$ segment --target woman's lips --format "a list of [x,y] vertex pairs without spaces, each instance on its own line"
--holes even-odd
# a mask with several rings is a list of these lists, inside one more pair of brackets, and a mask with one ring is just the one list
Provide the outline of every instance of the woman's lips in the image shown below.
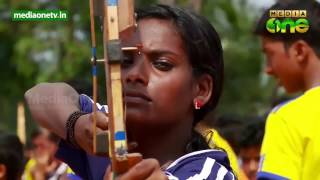
[[147,95],[146,94],[141,92],[142,91],[126,91],[125,94],[125,102],[128,103],[136,103],[134,104],[143,103],[150,102],[151,100],[151,98]]

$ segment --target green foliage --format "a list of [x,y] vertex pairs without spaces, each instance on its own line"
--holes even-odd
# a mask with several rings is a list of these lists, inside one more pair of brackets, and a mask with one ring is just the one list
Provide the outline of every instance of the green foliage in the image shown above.
[[[9,3],[1,3],[0,8],[4,10],[0,15],[0,36],[1,40],[0,45],[1,57],[0,66],[0,77],[2,82],[0,92],[0,127],[8,129],[14,130],[16,125],[16,106],[18,101],[23,101],[23,95],[25,91],[40,82],[47,81],[66,81],[72,79],[90,79],[90,59],[89,14],[88,3],[79,3],[75,0],[59,1],[12,1]],[[65,22],[12,22],[10,15],[11,10],[18,10],[20,9],[54,9],[67,10],[69,13],[69,20]]]
[[222,42],[224,51],[225,67],[225,82],[223,94],[218,110],[219,114],[260,115],[266,113],[266,112],[270,106],[272,89],[274,88],[273,83],[267,79],[266,83],[263,81],[265,77],[263,73],[263,58],[258,38],[253,35],[253,30],[254,24],[258,16],[258,9],[249,5],[246,0],[214,0],[216,1],[206,0],[203,5],[202,13],[210,20],[222,38]]

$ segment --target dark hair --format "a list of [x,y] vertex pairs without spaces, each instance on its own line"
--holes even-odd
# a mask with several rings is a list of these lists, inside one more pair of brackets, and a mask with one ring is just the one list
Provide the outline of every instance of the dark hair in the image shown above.
[[[289,3],[279,2],[275,4],[265,11],[261,18],[259,20],[255,28],[254,33],[258,35],[265,36],[271,38],[275,40],[283,41],[286,48],[290,46],[293,43],[298,40],[303,40],[311,46],[319,58],[320,56],[320,40],[319,42],[320,36],[320,3],[313,0],[297,0]],[[267,31],[266,27],[266,23],[270,17],[269,16],[269,10],[307,10],[307,15],[306,19],[308,19],[309,23],[309,30],[305,33],[293,33],[295,34],[287,33],[277,33],[273,34]],[[276,19],[278,19],[282,21],[285,17]],[[291,19],[297,19],[296,17]]]
[[241,134],[239,142],[240,148],[245,148],[253,146],[261,146],[265,130],[265,121],[260,118],[255,118],[248,122],[247,122],[242,131]]
[[223,83],[223,55],[221,43],[219,36],[208,20],[190,11],[175,7],[163,5],[156,5],[143,9],[137,10],[137,20],[148,18],[154,18],[172,21],[176,27],[184,43],[186,52],[189,60],[193,68],[193,72],[195,76],[199,76],[203,74],[209,74],[213,80],[213,92],[211,97],[207,104],[201,109],[196,111],[194,119],[194,124],[203,119],[204,116],[210,111],[214,109],[217,104],[221,94]]
[[221,136],[228,142],[236,154],[239,152],[239,134],[241,134],[242,128],[244,124],[245,120],[247,120],[247,118],[239,115],[240,114],[223,114],[214,119],[212,127],[213,126],[214,127],[216,131],[218,131]]
[[1,131],[0,132],[0,164],[4,164],[6,167],[7,172],[6,173],[6,179],[12,179],[12,180],[16,179],[20,179],[23,169],[23,146],[19,139],[16,135],[12,134],[5,133]]
[[56,144],[59,142],[60,138],[55,134],[51,132],[46,129],[42,128],[38,128],[34,130],[31,134],[31,140],[33,140],[41,135],[46,135],[49,141],[50,141]]

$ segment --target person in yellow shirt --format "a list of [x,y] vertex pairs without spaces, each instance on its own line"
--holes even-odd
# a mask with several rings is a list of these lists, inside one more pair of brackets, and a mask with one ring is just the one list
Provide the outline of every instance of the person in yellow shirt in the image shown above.
[[[310,0],[308,1],[296,1],[289,3],[277,3],[266,11],[259,21],[255,31],[261,37],[263,50],[266,55],[267,61],[265,71],[270,75],[274,76],[285,89],[289,93],[293,93],[303,91],[301,96],[290,101],[279,105],[272,110],[267,119],[265,133],[261,151],[260,169],[258,173],[258,179],[268,180],[269,179],[281,180],[285,179],[302,180],[320,180],[320,134],[318,129],[320,126],[320,44],[320,3]],[[291,33],[287,27],[287,32],[283,33],[279,32],[271,33],[266,29],[266,23],[270,18],[270,10],[305,10],[307,14],[302,18],[308,20],[308,25],[293,27],[300,32]],[[279,30],[278,23],[283,22],[284,18],[277,18],[277,24],[271,24],[268,28]],[[297,24],[302,24],[303,20],[289,17]],[[300,30],[307,31],[302,34]]]

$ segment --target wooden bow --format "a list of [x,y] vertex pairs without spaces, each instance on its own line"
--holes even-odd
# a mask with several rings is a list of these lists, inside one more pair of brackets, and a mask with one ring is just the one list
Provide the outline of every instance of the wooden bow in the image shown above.
[[[142,159],[141,155],[136,153],[129,154],[128,151],[127,137],[125,123],[125,117],[123,101],[123,96],[121,78],[121,60],[123,56],[122,51],[135,51],[139,48],[135,46],[129,47],[122,47],[119,37],[120,33],[131,36],[136,28],[134,13],[134,0],[90,0],[90,16],[91,26],[92,48],[92,59],[91,59],[93,66],[93,95],[94,105],[97,101],[97,62],[104,62],[106,75],[106,83],[108,106],[108,128],[109,128],[108,132],[100,133],[97,134],[96,127],[96,118],[97,108],[95,104],[93,107],[94,116],[93,114],[93,152],[99,155],[104,154],[108,154],[112,162],[112,170],[115,176],[123,173]],[[94,15],[102,16],[103,20],[103,32],[104,54],[104,59],[100,60],[96,59],[96,41],[95,30]]]

